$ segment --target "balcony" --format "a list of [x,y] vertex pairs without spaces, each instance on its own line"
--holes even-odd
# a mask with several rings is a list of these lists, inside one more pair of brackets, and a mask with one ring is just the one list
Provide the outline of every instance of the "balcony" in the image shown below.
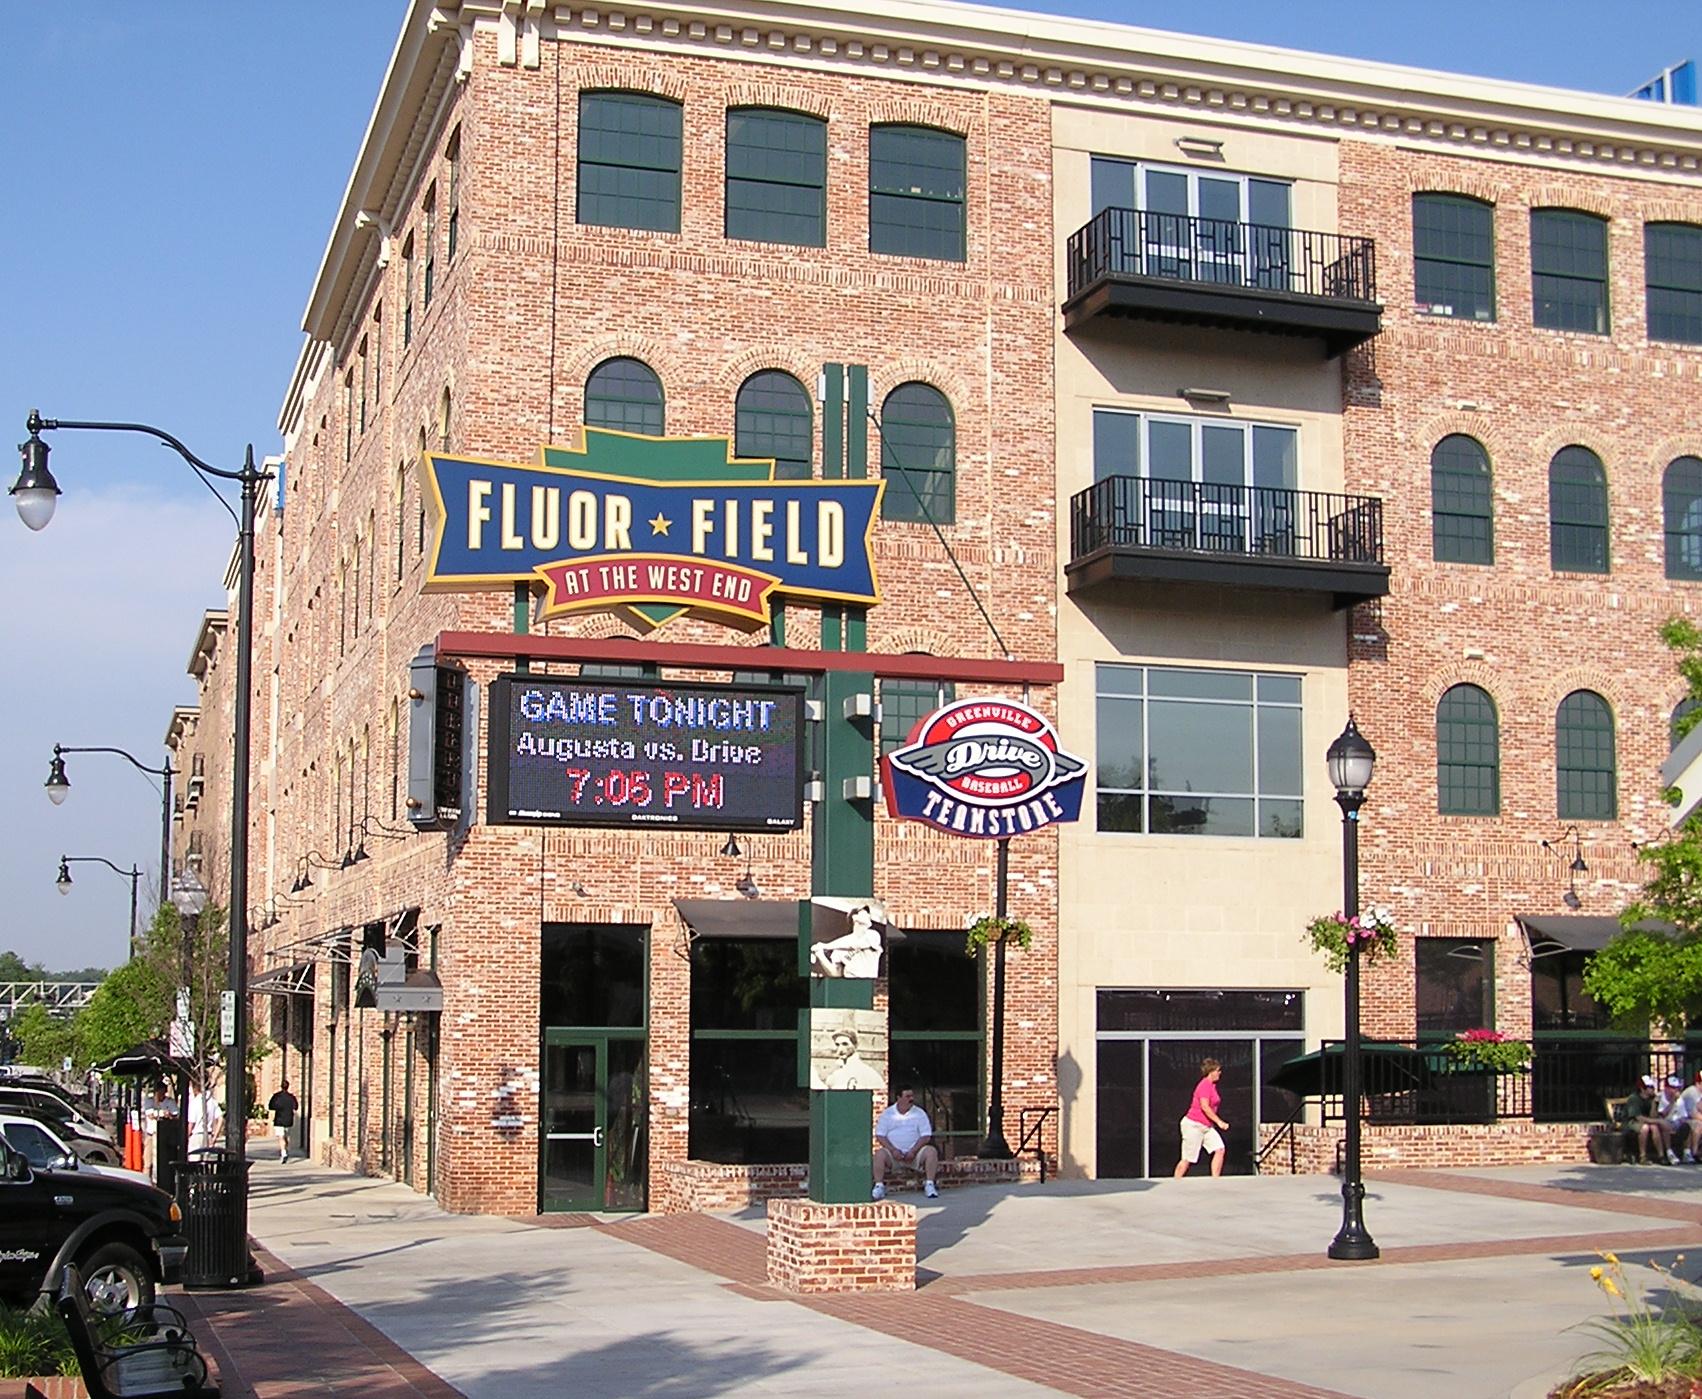
[[1335,609],[1387,595],[1390,569],[1383,561],[1381,500],[1369,497],[1116,475],[1102,480],[1071,498],[1071,556],[1066,568],[1068,593],[1078,595],[1133,580],[1187,584],[1205,584],[1328,595]]
[[1068,295],[1063,307],[1066,332],[1103,321],[1128,318],[1320,338],[1333,358],[1378,334],[1382,309],[1376,298],[1374,242],[1368,238],[1110,207],[1072,235],[1067,250]]

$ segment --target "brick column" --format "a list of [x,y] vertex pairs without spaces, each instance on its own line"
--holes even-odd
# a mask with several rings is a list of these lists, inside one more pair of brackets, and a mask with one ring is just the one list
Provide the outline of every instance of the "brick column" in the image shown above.
[[770,1200],[768,1204],[767,1269],[769,1282],[776,1287],[803,1293],[884,1291],[911,1291],[915,1290],[917,1212],[914,1206],[893,1202],[829,1204],[808,1200]]

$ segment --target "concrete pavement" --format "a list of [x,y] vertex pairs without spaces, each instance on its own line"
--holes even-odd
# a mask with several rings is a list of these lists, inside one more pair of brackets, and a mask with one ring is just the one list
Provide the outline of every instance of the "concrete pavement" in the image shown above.
[[[1278,1177],[971,1187],[919,1205],[922,1287],[915,1295],[797,1299],[769,1290],[762,1279],[762,1215],[513,1220],[447,1215],[407,1188],[300,1162],[255,1161],[250,1231],[277,1260],[271,1282],[315,1341],[281,1348],[260,1293],[196,1294],[235,1370],[258,1396],[374,1389],[432,1399],[760,1394],[852,1399],[901,1385],[936,1396],[1079,1395],[1363,1396],[1367,1399],[1540,1399],[1596,1342],[1582,1326],[1606,1308],[1586,1269],[1611,1247],[1629,1262],[1692,1252],[1680,1270],[1693,1279],[1702,1265],[1702,1168],[1564,1167],[1377,1175],[1369,1181],[1365,1217],[1385,1256],[1378,1264],[1332,1265],[1322,1253],[1341,1216],[1333,1178]],[[266,1343],[249,1364],[245,1334]]]

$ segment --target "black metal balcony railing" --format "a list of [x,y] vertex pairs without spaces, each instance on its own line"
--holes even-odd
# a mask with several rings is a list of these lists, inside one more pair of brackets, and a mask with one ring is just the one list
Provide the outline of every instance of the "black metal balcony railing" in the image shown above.
[[1108,208],[1070,236],[1067,253],[1068,293],[1072,299],[1106,277],[1139,277],[1279,293],[1331,301],[1376,302],[1375,245],[1370,238],[1123,208]]
[[[1543,1122],[1597,1122],[1605,1117],[1605,1101],[1626,1095],[1646,1073],[1662,1081],[1673,1073],[1687,1081],[1702,1061],[1702,1044],[1676,1046],[1669,1043],[1605,1036],[1550,1041],[1536,1040],[1528,1067],[1501,1070],[1480,1068],[1450,1057],[1439,1042],[1418,1040],[1366,1042],[1361,1063],[1366,1121],[1389,1124],[1457,1124],[1513,1119]],[[1324,1047],[1327,1066],[1323,1079],[1322,1114],[1325,1122],[1342,1120],[1340,1041],[1326,1041]]]
[[1383,551],[1381,499],[1371,497],[1124,476],[1107,477],[1075,495],[1071,502],[1072,559],[1078,560],[1102,550],[1166,550],[1219,556],[1228,555],[1341,564],[1381,564]]

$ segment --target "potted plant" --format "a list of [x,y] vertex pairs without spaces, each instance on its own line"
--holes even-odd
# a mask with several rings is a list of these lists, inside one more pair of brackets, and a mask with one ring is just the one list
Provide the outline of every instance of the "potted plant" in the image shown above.
[[1443,1088],[1453,1115],[1463,1121],[1492,1122],[1498,1117],[1498,1076],[1527,1069],[1531,1061],[1531,1049],[1527,1042],[1511,1038],[1493,1028],[1478,1028],[1461,1032],[1441,1046],[1446,1071]]
[[1395,926],[1387,909],[1373,906],[1349,919],[1341,912],[1315,917],[1307,926],[1306,935],[1313,950],[1322,954],[1330,972],[1339,973],[1346,971],[1350,950],[1357,945],[1362,963],[1372,964],[1395,955],[1398,947]]
[[1003,943],[1025,950],[1032,946],[1033,930],[1025,920],[988,914],[976,919],[966,930],[966,955],[973,957],[985,948]]

